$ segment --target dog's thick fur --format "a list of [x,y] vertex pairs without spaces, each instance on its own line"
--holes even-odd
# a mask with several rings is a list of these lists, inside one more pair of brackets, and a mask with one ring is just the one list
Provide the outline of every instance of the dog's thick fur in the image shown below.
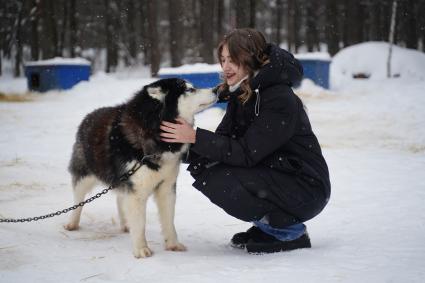
[[[178,115],[193,125],[194,114],[206,108],[215,102],[216,98],[210,90],[196,90],[188,83],[179,79],[163,79],[146,86],[126,103],[113,107],[101,108],[87,115],[79,127],[77,134],[69,167],[72,178],[75,205],[83,201],[87,193],[98,183],[116,186],[118,192],[117,203],[120,222],[122,231],[130,231],[133,245],[133,252],[136,258],[152,256],[152,252],[148,246],[145,236],[146,203],[149,196],[154,193],[158,208],[166,250],[183,251],[187,248],[178,241],[174,223],[174,215],[176,195],[176,181],[182,154],[187,150],[188,144],[172,143],[165,143],[160,140],[160,125],[163,120],[173,122]],[[156,158],[149,158],[140,169],[125,182],[120,182],[120,177],[144,156],[155,154]],[[64,227],[68,230],[77,230],[79,225],[82,207],[73,211],[69,223]]]

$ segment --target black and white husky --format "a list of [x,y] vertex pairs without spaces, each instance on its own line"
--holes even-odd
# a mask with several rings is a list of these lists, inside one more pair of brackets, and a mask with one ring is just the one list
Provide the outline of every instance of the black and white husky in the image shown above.
[[[154,193],[158,208],[159,216],[165,241],[165,250],[182,251],[186,250],[185,246],[178,241],[174,223],[174,218],[176,194],[176,180],[182,155],[188,148],[188,144],[172,143],[165,143],[160,140],[160,125],[163,120],[173,122],[178,115],[193,125],[194,114],[212,105],[216,100],[215,95],[209,90],[198,90],[184,80],[176,79],[163,79],[146,86],[126,103],[113,107],[100,108],[87,115],[80,125],[77,133],[69,168],[72,178],[75,205],[83,201],[87,193],[98,183],[116,186],[118,191],[117,202],[120,223],[122,231],[130,231],[135,258],[152,256],[145,237],[146,203],[149,196]],[[120,182],[120,177],[130,169],[138,161],[145,155],[156,155],[146,160],[141,168],[125,182]],[[78,230],[82,207],[73,211],[69,223],[65,225],[65,230]]]

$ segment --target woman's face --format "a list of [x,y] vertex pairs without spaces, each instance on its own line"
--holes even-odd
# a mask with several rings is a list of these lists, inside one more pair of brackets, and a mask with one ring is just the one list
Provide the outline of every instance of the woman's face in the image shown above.
[[232,62],[229,51],[227,45],[224,45],[221,54],[220,62],[223,70],[224,76],[226,82],[229,86],[233,86],[234,85],[241,81],[248,73],[242,66],[238,66],[236,63]]

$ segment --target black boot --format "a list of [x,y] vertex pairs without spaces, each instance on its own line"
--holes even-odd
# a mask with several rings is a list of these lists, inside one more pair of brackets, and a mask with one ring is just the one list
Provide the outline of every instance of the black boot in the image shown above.
[[232,238],[230,242],[230,245],[235,248],[244,249],[246,244],[250,239],[255,237],[256,238],[263,234],[264,234],[258,227],[254,226],[250,227],[246,232],[242,232],[235,234]]
[[272,236],[265,233],[261,231],[263,235],[255,237],[249,239],[245,246],[248,252],[248,253],[255,254],[272,253],[292,250],[304,248],[311,248],[311,244],[310,239],[307,232],[306,232],[300,237],[296,239],[288,241],[281,241]]

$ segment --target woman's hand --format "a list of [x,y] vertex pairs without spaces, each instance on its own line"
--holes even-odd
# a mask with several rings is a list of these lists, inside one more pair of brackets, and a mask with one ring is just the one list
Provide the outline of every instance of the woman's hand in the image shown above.
[[160,128],[163,132],[160,135],[162,141],[173,143],[195,143],[196,136],[196,132],[193,128],[187,121],[180,117],[176,118],[177,123],[172,123],[164,121],[161,124]]

